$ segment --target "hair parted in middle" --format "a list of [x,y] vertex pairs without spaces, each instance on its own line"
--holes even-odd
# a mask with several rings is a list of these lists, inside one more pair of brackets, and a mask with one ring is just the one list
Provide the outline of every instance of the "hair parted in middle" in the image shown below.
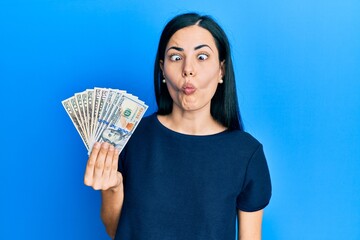
[[211,101],[210,113],[214,119],[230,130],[244,130],[239,108],[236,91],[235,77],[232,62],[229,41],[224,31],[215,21],[212,17],[206,15],[202,16],[196,13],[184,13],[176,16],[166,24],[161,35],[156,56],[154,70],[154,85],[156,101],[158,106],[157,114],[162,115],[166,115],[172,113],[173,101],[166,86],[163,82],[163,74],[160,67],[160,60],[164,61],[166,47],[170,39],[175,33],[177,31],[183,28],[196,25],[209,31],[213,37],[219,54],[219,61],[224,63],[225,69],[223,79],[223,83],[218,85],[217,89]]

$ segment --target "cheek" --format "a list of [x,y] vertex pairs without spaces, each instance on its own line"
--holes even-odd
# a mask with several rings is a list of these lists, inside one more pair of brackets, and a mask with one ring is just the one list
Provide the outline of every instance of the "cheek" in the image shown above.
[[165,67],[164,68],[164,73],[167,80],[174,81],[178,79],[178,78],[182,76],[182,72],[180,68],[180,67],[175,66],[172,64],[170,64]]
[[173,100],[176,99],[179,92],[179,88],[177,87],[175,82],[173,82],[167,75],[166,83],[165,83],[167,88],[170,95]]
[[164,69],[164,73],[166,80],[166,84],[169,91],[169,92],[178,90],[178,86],[177,85],[181,84],[181,78],[182,74],[181,73],[177,68],[168,66]]
[[221,71],[217,69],[218,70],[214,70],[210,71],[208,70],[212,68],[208,68],[206,72],[205,70],[204,73],[200,79],[201,79],[200,82],[201,82],[199,87],[205,88],[216,89],[219,82],[221,78]]

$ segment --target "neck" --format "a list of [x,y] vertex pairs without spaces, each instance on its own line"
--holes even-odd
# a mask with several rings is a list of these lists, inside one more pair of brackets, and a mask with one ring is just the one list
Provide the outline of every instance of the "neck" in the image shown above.
[[192,135],[209,135],[218,133],[227,129],[216,121],[213,118],[210,113],[210,109],[206,110],[204,109],[192,111],[185,111],[181,110],[174,106],[172,113],[168,115],[164,116],[158,116],[159,121],[166,127],[174,131],[185,134]]

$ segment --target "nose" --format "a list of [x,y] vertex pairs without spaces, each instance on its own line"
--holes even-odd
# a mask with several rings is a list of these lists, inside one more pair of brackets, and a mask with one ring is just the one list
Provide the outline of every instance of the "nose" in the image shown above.
[[190,59],[186,59],[184,62],[183,71],[183,77],[190,77],[195,76],[195,71],[194,66],[191,60]]
[[183,74],[184,77],[192,76],[195,74],[191,71],[184,71]]

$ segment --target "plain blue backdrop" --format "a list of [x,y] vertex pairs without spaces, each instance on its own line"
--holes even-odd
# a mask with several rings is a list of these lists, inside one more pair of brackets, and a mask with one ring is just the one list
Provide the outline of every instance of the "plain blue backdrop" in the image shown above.
[[0,239],[108,239],[99,216],[100,194],[83,185],[83,177],[87,156],[87,151],[61,104],[62,100],[88,88],[99,86],[124,89],[140,97],[150,106],[147,114],[156,110],[152,84],[153,62],[160,33],[166,22],[175,15],[188,10],[212,15],[227,32],[232,45],[240,106],[246,129],[263,143],[273,180],[273,196],[270,204],[265,210],[263,225],[263,239],[293,240],[298,239],[360,239],[360,23],[360,1],[354,0],[228,1],[197,1],[71,0],[27,1],[5,0],[0,2],[0,103],[1,109],[0,232]]

